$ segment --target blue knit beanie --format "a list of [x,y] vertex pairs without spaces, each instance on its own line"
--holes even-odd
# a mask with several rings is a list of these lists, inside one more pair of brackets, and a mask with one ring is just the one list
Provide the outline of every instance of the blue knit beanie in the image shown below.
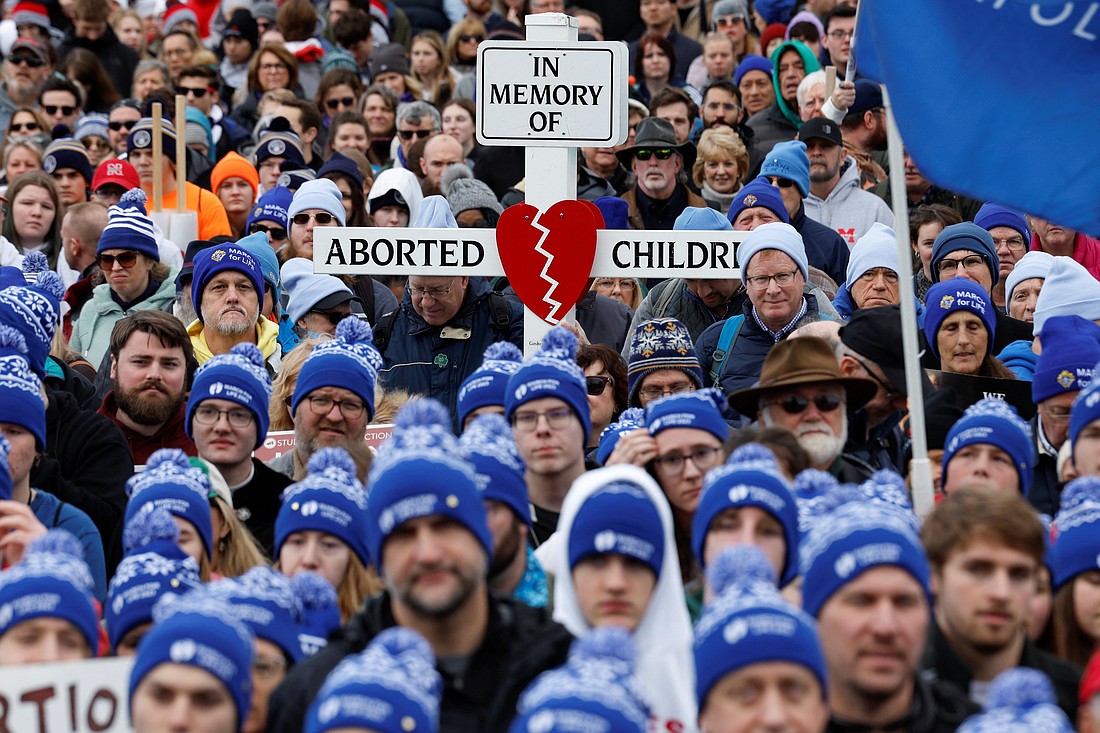
[[288,210],[295,195],[287,187],[277,186],[263,193],[257,201],[250,214],[247,223],[247,228],[251,228],[252,224],[258,221],[273,221],[277,223],[284,229],[289,229],[289,223]]
[[124,193],[118,203],[108,207],[108,222],[103,231],[98,242],[96,252],[97,256],[108,250],[128,250],[142,253],[156,262],[160,261],[159,249],[155,237],[153,221],[147,214],[145,209],[146,195],[142,189],[136,187]]
[[342,195],[337,185],[329,179],[316,179],[302,184],[295,192],[287,211],[287,220],[292,220],[295,215],[304,211],[314,209],[322,210],[332,214],[340,226],[346,226],[346,213],[342,201]]
[[599,440],[596,459],[601,466],[605,464],[617,445],[621,437],[630,432],[640,429],[645,429],[645,408],[633,407],[624,411],[616,422],[611,424],[602,431]]
[[435,658],[430,646],[416,631],[402,627],[394,627],[380,632],[362,653],[344,658],[328,676],[307,713],[303,733],[325,733],[332,730],[368,730],[380,733],[437,733],[439,726],[439,710],[443,686],[441,677],[435,668]]
[[778,190],[765,180],[757,178],[744,185],[736,194],[727,213],[728,220],[733,224],[741,212],[749,208],[763,207],[771,211],[784,223],[789,223],[789,214]]
[[1100,494],[1100,478],[1092,476],[1076,478],[1067,484],[1061,495],[1059,510],[1054,520],[1054,543],[1048,554],[1048,565],[1051,569],[1053,590],[1057,592],[1063,585],[1082,573],[1100,569]]
[[645,408],[645,424],[650,434],[654,436],[666,429],[675,428],[692,428],[707,432],[723,443],[729,436],[729,427],[721,415],[726,406],[726,400],[721,390],[713,388],[705,388],[695,391],[665,396],[651,402]]
[[457,401],[458,423],[463,426],[469,414],[483,407],[492,406],[504,407],[508,380],[519,370],[523,357],[518,347],[508,341],[500,341],[489,345],[484,351],[482,364],[464,380],[458,392]]
[[809,195],[810,181],[810,166],[809,159],[806,153],[806,144],[798,140],[777,143],[767,154],[761,166],[759,177],[765,179],[770,176],[777,176],[795,182],[803,198]]
[[[144,117],[132,128],[127,138],[127,152],[128,156],[136,149],[153,149],[153,118]],[[167,119],[162,119],[162,154],[168,157],[172,162],[176,164],[176,131],[171,121]]]
[[673,224],[673,230],[702,231],[732,231],[732,224],[716,210],[708,207],[685,207]]
[[750,443],[740,447],[730,455],[725,464],[708,471],[704,479],[703,488],[692,524],[692,548],[700,565],[705,567],[704,549],[707,535],[715,519],[727,509],[741,507],[756,507],[773,516],[782,526],[787,554],[779,578],[780,587],[786,585],[797,576],[799,531],[797,503],[791,486],[780,470],[771,451],[758,443]]
[[573,409],[580,422],[586,443],[591,429],[590,406],[584,373],[576,363],[577,341],[575,336],[563,327],[557,326],[548,331],[538,352],[523,362],[518,370],[508,380],[505,397],[505,410],[509,421],[518,408],[531,401],[551,397],[560,399]]
[[613,553],[628,557],[642,563],[659,578],[665,551],[663,526],[656,507],[642,487],[628,481],[621,480],[609,483],[593,493],[578,509],[568,537],[568,559],[570,571],[581,561],[591,556]]
[[635,327],[631,336],[628,358],[627,376],[628,380],[628,405],[639,406],[638,392],[645,377],[655,371],[669,369],[681,370],[690,378],[697,390],[703,387],[703,375],[695,347],[687,328],[675,318],[659,318],[641,322]]
[[185,520],[192,524],[202,541],[208,558],[213,556],[213,532],[209,500],[211,488],[206,472],[192,466],[188,457],[182,450],[175,448],[162,448],[153,453],[146,464],[146,470],[131,477],[127,482],[126,488],[129,499],[123,520],[128,524],[147,503],[165,509],[174,516]]
[[1042,331],[1042,352],[1038,357],[1032,383],[1033,401],[1037,404],[1062,393],[1080,391],[1091,383],[1096,365],[1100,360],[1100,326],[1077,315],[1055,316],[1047,320]]
[[281,281],[279,260],[266,234],[262,232],[258,232],[236,241],[236,246],[252,255],[259,263],[264,281],[272,293],[276,310],[280,309]]
[[178,546],[179,530],[168,510],[148,503],[126,523],[123,535],[123,543],[126,554],[112,577],[103,614],[111,648],[116,651],[119,643],[130,631],[138,626],[152,621],[154,604],[165,594],[181,595],[201,586],[199,565]]
[[214,356],[196,371],[187,404],[185,428],[189,438],[195,439],[193,422],[195,411],[204,400],[221,399],[236,403],[249,410],[255,418],[257,434],[254,449],[258,449],[265,440],[270,422],[268,409],[272,390],[272,383],[265,366],[263,356],[259,349],[252,343],[243,343],[233,346],[229,353]]
[[25,429],[35,436],[38,450],[44,450],[46,445],[46,409],[41,390],[41,381],[29,365],[26,344],[23,336],[14,328],[0,324],[0,422],[12,423]]
[[154,606],[154,624],[139,644],[130,676],[129,697],[131,712],[136,690],[143,679],[161,664],[177,664],[191,666],[206,672],[219,681],[234,701],[237,713],[237,731],[242,726],[250,711],[251,670],[254,654],[254,637],[249,628],[238,619],[233,607],[212,595],[207,588],[199,588],[183,596],[167,596]]
[[786,662],[806,667],[820,683],[822,697],[827,694],[826,668],[815,621],[805,612],[786,601],[778,592],[774,568],[759,548],[752,544],[724,548],[707,571],[707,582],[713,598],[704,608],[703,614],[695,628],[694,654],[696,671],[696,694],[698,709],[703,712],[710,689],[727,675],[757,663]]
[[500,414],[485,414],[477,417],[459,438],[459,444],[475,471],[477,485],[483,499],[500,502],[508,506],[518,518],[531,527],[531,514],[525,477],[525,465],[508,422]]
[[289,579],[272,568],[263,565],[253,567],[240,576],[221,579],[209,584],[207,588],[211,595],[224,601],[232,607],[234,616],[249,627],[257,639],[265,640],[277,646],[292,663],[301,662],[304,658],[299,639],[299,631],[303,617],[303,608],[301,602],[295,594]]
[[958,733],[1034,733],[1038,731],[1045,733],[1074,733],[1075,728],[1060,706],[1051,680],[1045,672],[1036,669],[1015,667],[1001,673],[993,680],[988,689],[982,712],[966,719],[957,729]]
[[796,229],[789,224],[776,222],[761,225],[747,235],[737,248],[736,255],[738,265],[743,273],[747,270],[753,257],[761,251],[770,249],[777,250],[787,255],[793,260],[806,281],[809,282],[809,266],[804,241]]
[[63,529],[52,529],[44,536],[32,542],[25,553],[22,561],[0,573],[0,638],[16,625],[38,618],[56,618],[69,622],[80,632],[93,656],[97,651],[99,626],[93,598],[93,579],[85,561],[81,544],[73,535]]
[[803,609],[816,618],[825,603],[843,586],[865,572],[879,566],[898,567],[913,577],[924,591],[931,604],[931,594],[928,563],[919,536],[919,521],[910,509],[903,509],[893,504],[870,499],[863,493],[854,489],[850,492],[835,491],[833,506],[825,506],[800,541],[800,573],[803,578]]
[[382,357],[373,344],[373,332],[368,324],[357,318],[345,318],[337,325],[335,338],[320,344],[309,354],[300,371],[291,402],[291,414],[295,413],[302,400],[315,390],[325,387],[339,387],[351,391],[363,401],[367,409],[368,419],[373,418],[375,406],[374,390],[378,372],[383,362]]
[[985,202],[974,217],[974,224],[988,231],[995,227],[1001,226],[1008,227],[1018,232],[1023,239],[1025,247],[1029,247],[1031,242],[1031,234],[1024,214],[1014,209],[990,202]]
[[977,444],[991,445],[1004,451],[1012,460],[1018,474],[1021,494],[1027,497],[1032,481],[1032,473],[1036,460],[1034,440],[1030,426],[1022,419],[1011,405],[998,398],[985,398],[968,407],[961,418],[955,422],[947,436],[943,458],[943,475],[946,479],[949,463],[956,453],[965,446]]
[[603,215],[605,229],[612,230],[625,230],[630,228],[628,218],[629,206],[625,200],[616,196],[607,196],[596,199],[594,203]]
[[369,534],[366,522],[367,499],[363,485],[359,482],[355,463],[344,449],[332,447],[319,450],[308,460],[306,477],[286,488],[281,496],[281,505],[275,521],[274,534],[275,557],[291,533],[306,531],[319,531],[333,536],[344,542],[365,566],[370,565],[372,556],[368,540]]
[[509,728],[510,733],[646,733],[649,714],[646,693],[635,674],[636,652],[630,635],[621,627],[611,626],[595,629],[573,642],[565,665],[541,674],[524,692],[518,703],[518,715]]
[[85,180],[86,185],[90,186],[92,179],[92,168],[87,150],[78,139],[68,138],[61,138],[53,141],[43,150],[42,170],[46,173],[51,175],[57,171],[68,169],[76,170]]
[[263,302],[264,278],[259,261],[245,250],[231,243],[203,249],[194,256],[193,276],[191,287],[192,299],[200,322],[205,322],[201,306],[203,292],[210,281],[219,274],[226,271],[232,271],[241,273],[248,277],[256,291],[259,304]]
[[303,606],[303,615],[298,635],[299,643],[304,657],[311,657],[327,645],[329,636],[343,625],[336,591],[327,579],[316,572],[301,570],[290,579],[291,588]]
[[937,360],[941,359],[937,342],[937,334],[944,320],[956,311],[968,311],[978,316],[986,328],[988,335],[985,357],[992,353],[996,327],[996,313],[992,302],[984,288],[976,282],[962,278],[954,278],[933,285],[927,292],[925,300],[925,316],[923,328],[930,352]]
[[46,256],[42,252],[32,251],[24,255],[21,282],[17,285],[0,289],[0,324],[12,327],[21,333],[27,348],[27,358],[33,371],[41,380],[46,378],[46,363],[60,316],[60,304],[65,292],[65,288],[59,276],[50,270]]
[[739,86],[742,79],[745,74],[750,71],[760,71],[768,75],[769,79],[771,79],[774,69],[773,65],[770,60],[759,55],[754,54],[750,54],[745,56],[736,69],[733,76],[734,84]]
[[940,282],[939,263],[947,255],[959,250],[970,250],[983,256],[991,273],[991,284],[996,285],[999,278],[999,259],[991,236],[987,230],[971,222],[964,222],[945,227],[935,239],[930,264],[932,282]]
[[474,467],[464,456],[452,432],[450,415],[440,403],[430,398],[422,398],[408,403],[398,412],[391,438],[383,444],[371,467],[369,478],[368,533],[371,554],[381,572],[385,541],[394,529],[413,519],[435,515],[449,517],[465,527],[481,544],[488,558],[492,557],[493,547],[483,500],[479,491]]
[[[1078,437],[1083,429],[1095,421],[1100,419],[1100,380],[1093,380],[1088,386],[1082,389],[1072,404],[1069,431],[1069,439],[1071,443],[1076,443]],[[1100,362],[1094,367],[1094,371],[1100,366]]]
[[357,165],[351,158],[335,150],[317,173],[318,178],[323,178],[330,173],[337,173],[345,175],[357,184],[360,189],[364,184],[364,178]]

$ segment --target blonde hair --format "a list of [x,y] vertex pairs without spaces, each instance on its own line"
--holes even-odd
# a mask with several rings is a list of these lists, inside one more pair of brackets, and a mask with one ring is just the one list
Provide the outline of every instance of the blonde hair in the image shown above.
[[697,147],[697,157],[692,169],[692,177],[697,186],[701,187],[704,183],[705,163],[711,160],[731,160],[738,164],[738,180],[741,181],[748,172],[749,157],[747,149],[737,133],[731,128],[724,126],[703,131]]
[[294,429],[294,424],[288,403],[293,394],[297,379],[305,360],[317,345],[329,339],[329,337],[319,338],[311,337],[303,340],[283,358],[281,367],[274,381],[272,395],[269,407],[270,431],[284,431]]
[[362,606],[367,599],[379,594],[385,588],[383,583],[373,568],[365,566],[354,552],[349,552],[349,561],[344,580],[337,589],[337,600],[341,615],[342,624],[346,624],[350,619]]
[[238,577],[254,567],[267,564],[267,560],[256,539],[240,519],[234,509],[228,505],[222,497],[214,496],[210,501],[212,510],[217,510],[229,531],[221,541],[216,538],[213,552],[212,571],[223,577]]

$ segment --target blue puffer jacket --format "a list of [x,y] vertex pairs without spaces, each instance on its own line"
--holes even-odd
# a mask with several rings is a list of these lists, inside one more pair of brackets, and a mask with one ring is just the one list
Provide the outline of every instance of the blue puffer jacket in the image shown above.
[[[489,344],[506,339],[523,350],[523,315],[522,306],[506,301],[512,319],[503,334],[493,327],[489,283],[482,277],[471,277],[464,302],[455,316],[444,326],[430,326],[414,311],[407,289],[398,310],[384,356],[384,364],[379,376],[385,390],[402,389],[410,393],[429,396],[440,401],[457,416],[456,399],[461,384],[482,362],[484,351]],[[455,334],[447,338],[442,337],[443,332]],[[383,316],[381,323],[385,323],[387,316]]]

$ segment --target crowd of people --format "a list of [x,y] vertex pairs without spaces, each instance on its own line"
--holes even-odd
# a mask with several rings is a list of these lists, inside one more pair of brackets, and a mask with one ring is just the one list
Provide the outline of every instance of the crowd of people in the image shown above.
[[[3,218],[0,253],[0,667],[133,656],[126,707],[135,732],[627,733],[1100,732],[1100,380],[1100,241],[1030,214],[959,195],[931,183],[904,157],[908,223],[893,219],[882,91],[849,64],[857,8],[848,0],[531,0],[62,0],[8,0],[0,24]],[[626,271],[593,277],[570,319],[524,356],[523,305],[505,278],[318,274],[312,261],[316,227],[492,228],[528,191],[522,148],[480,146],[475,138],[477,46],[485,40],[521,41],[529,13],[569,13],[581,40],[627,40],[631,70],[628,140],[616,147],[578,149],[577,189],[612,229],[740,232],[734,277],[645,279]],[[936,506],[925,518],[913,512],[911,409],[922,407]],[[902,309],[917,315],[922,384],[906,384]],[[164,211],[193,214],[197,238],[174,242]],[[292,435],[291,447],[267,462],[256,456],[275,431]],[[911,257],[899,257],[895,227],[907,227]],[[363,437],[378,428],[393,432],[375,451]]]

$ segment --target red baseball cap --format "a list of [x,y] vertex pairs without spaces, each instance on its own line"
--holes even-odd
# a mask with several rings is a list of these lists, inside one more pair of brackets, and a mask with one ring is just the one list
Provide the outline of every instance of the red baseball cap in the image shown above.
[[134,188],[140,188],[140,179],[136,170],[128,161],[117,159],[109,159],[101,162],[94,173],[91,187],[93,191],[106,184],[118,184],[127,190]]

